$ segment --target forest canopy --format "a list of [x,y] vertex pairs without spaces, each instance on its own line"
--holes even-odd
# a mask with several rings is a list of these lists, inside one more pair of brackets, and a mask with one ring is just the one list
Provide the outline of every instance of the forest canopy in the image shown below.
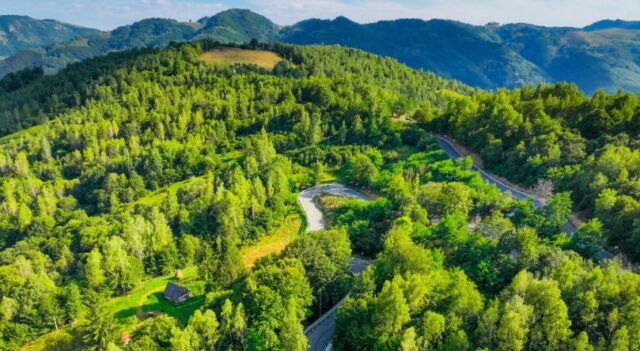
[[[602,111],[615,122],[603,134],[589,135],[592,99],[565,85],[487,94],[361,51],[334,46],[297,46],[255,43],[241,48],[271,51],[283,59],[270,69],[248,64],[207,64],[201,54],[218,47],[216,43],[203,41],[150,50],[132,50],[74,64],[53,77],[26,72],[0,84],[11,88],[0,91],[3,136],[0,142],[0,350],[12,350],[34,341],[46,350],[307,350],[304,328],[346,296],[337,313],[334,347],[339,350],[560,350],[640,350],[640,277],[614,260],[599,262],[592,256],[614,237],[612,222],[626,224],[624,234],[634,233],[634,142],[626,135],[632,124],[629,110],[633,95],[601,95]],[[338,180],[375,196],[375,201],[338,201],[325,213],[334,219],[327,230],[306,234],[303,225],[294,226],[281,250],[270,251],[247,266],[242,253],[280,232],[293,217],[299,224],[305,219],[297,201],[298,191],[328,179]],[[517,200],[482,179],[469,158],[449,159],[429,131],[448,132],[482,152],[492,170],[528,185],[548,177],[559,189],[543,207]],[[169,305],[160,293],[168,281],[185,284],[194,294],[184,306]],[[561,230],[575,206],[597,215],[569,238]],[[601,193],[579,192],[568,179],[583,172],[603,186]],[[362,274],[352,275],[348,266],[354,254],[374,261]],[[608,173],[604,164],[617,158],[626,175]],[[537,156],[523,158],[528,150],[538,150]],[[561,121],[552,115],[576,116]]]

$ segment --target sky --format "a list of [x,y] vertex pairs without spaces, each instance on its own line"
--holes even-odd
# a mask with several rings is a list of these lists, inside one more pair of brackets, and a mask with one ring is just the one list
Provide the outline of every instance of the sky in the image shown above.
[[78,25],[107,30],[142,19],[152,17],[172,18],[183,21],[194,20],[231,8],[246,8],[266,16],[277,24],[286,25],[308,18],[334,18],[338,16],[345,16],[359,23],[367,23],[385,19],[410,18],[430,19],[435,18],[451,19],[473,24],[524,22],[549,26],[570,26],[581,27],[602,19],[617,19],[640,20],[640,0],[417,0],[235,0],[14,0],[0,0],[0,14],[27,15],[36,18],[51,18]]

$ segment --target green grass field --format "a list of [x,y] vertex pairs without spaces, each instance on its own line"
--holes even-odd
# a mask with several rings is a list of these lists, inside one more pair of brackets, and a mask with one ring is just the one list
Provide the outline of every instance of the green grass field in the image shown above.
[[[125,327],[137,323],[139,319],[144,318],[144,312],[152,311],[151,306],[155,306],[159,308],[153,311],[160,311],[175,317],[182,322],[186,313],[195,311],[199,305],[194,308],[194,302],[199,300],[200,306],[203,300],[202,298],[204,287],[204,282],[197,280],[197,269],[194,267],[190,267],[183,270],[183,278],[180,284],[192,290],[193,296],[188,302],[175,308],[163,310],[159,307],[166,307],[169,302],[163,299],[159,299],[156,294],[162,295],[167,283],[176,281],[173,274],[148,280],[126,295],[114,298],[109,301],[109,309],[120,323]],[[165,304],[161,306],[159,304],[162,300]],[[150,298],[155,299],[150,302]]]
[[190,317],[195,311],[201,307],[204,301],[205,281],[194,279],[190,281],[184,280],[176,283],[184,286],[191,291],[192,296],[189,300],[182,304],[176,305],[167,300],[164,296],[163,291],[156,291],[147,296],[146,299],[141,307],[142,313],[153,312],[165,313],[177,319],[182,326],[186,325]]

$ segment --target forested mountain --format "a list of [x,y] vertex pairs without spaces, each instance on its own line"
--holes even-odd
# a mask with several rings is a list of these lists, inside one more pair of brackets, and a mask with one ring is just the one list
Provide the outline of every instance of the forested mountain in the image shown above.
[[618,89],[640,91],[640,28],[637,22],[604,20],[583,28],[568,28],[544,27],[527,24],[517,24],[476,26],[448,20],[429,20],[405,19],[364,24],[359,24],[342,17],[331,20],[310,19],[290,26],[280,27],[264,17],[247,10],[233,9],[190,23],[161,19],[149,19],[108,32],[84,35],[72,41],[55,40],[56,45],[42,46],[47,43],[44,39],[37,49],[25,50],[16,53],[0,64],[0,76],[26,67],[43,66],[46,71],[54,71],[72,62],[118,50],[137,47],[162,47],[170,42],[207,38],[226,43],[244,43],[254,39],[264,42],[279,41],[298,44],[338,44],[361,49],[385,56],[393,57],[410,66],[432,71],[444,77],[455,79],[480,88],[492,89],[550,82],[574,82],[589,95],[599,88],[613,93]]
[[587,94],[599,89],[613,91],[620,89],[640,91],[640,29],[635,22],[609,21],[600,22],[584,29],[543,27],[526,24],[520,24],[475,26],[453,21],[441,20],[407,20],[385,21],[368,24],[357,24],[342,17],[334,20],[308,20],[283,29],[282,41],[301,44],[313,43],[339,44],[363,49],[377,54],[394,57],[410,66],[430,70],[442,76],[457,79],[471,85],[491,89],[549,82],[567,81],[577,83]]
[[247,43],[253,39],[265,42],[277,40],[279,27],[268,19],[249,10],[228,10],[214,15],[216,16],[204,18],[198,21],[204,26],[195,34],[195,38],[207,38],[222,42]]
[[[342,164],[354,153],[373,145],[401,143],[399,131],[391,125],[391,117],[418,105],[424,99],[442,107],[453,93],[470,93],[467,87],[410,69],[394,61],[358,51],[332,47],[267,47],[287,59],[270,70],[251,66],[208,65],[199,58],[203,51],[212,48],[211,42],[175,46],[165,50],[150,49],[120,52],[72,65],[56,75],[42,78],[3,95],[24,98],[21,103],[43,118],[21,122],[39,125],[2,138],[0,162],[2,191],[0,217],[0,297],[3,308],[0,323],[0,349],[13,349],[41,334],[64,325],[70,325],[61,338],[55,338],[58,347],[104,349],[122,330],[130,332],[139,322],[134,313],[110,301],[137,289],[142,280],[165,276],[179,268],[198,267],[194,282],[199,296],[193,302],[205,312],[199,318],[214,323],[206,309],[215,310],[222,325],[235,317],[236,332],[215,334],[217,327],[196,328],[197,333],[214,333],[215,338],[201,341],[235,348],[246,344],[288,349],[281,322],[268,316],[292,311],[287,323],[296,337],[297,326],[309,316],[314,299],[305,270],[295,254],[257,265],[247,280],[240,250],[279,228],[288,216],[296,216],[294,190],[312,183],[311,171],[283,155],[289,151],[309,149],[295,157],[306,162],[323,152],[326,158]],[[191,328],[182,334],[173,316],[147,320],[148,327],[135,328],[136,349],[164,348],[190,336]],[[340,298],[347,278],[345,266],[336,266],[333,287],[323,286],[325,307]],[[177,340],[163,339],[156,330],[167,327]],[[324,141],[341,146],[334,149],[313,148]],[[183,314],[185,324],[193,311],[187,309]],[[217,309],[229,305],[230,315]],[[292,285],[274,284],[275,279]],[[61,83],[75,77],[68,85]]]
[[584,30],[589,31],[601,30],[606,29],[633,29],[635,30],[640,29],[640,21],[635,21],[613,20],[602,20],[585,27]]
[[142,20],[133,24],[120,27],[108,32],[95,32],[80,36],[68,41],[57,41],[53,44],[20,51],[0,63],[0,76],[29,67],[39,66],[49,73],[65,67],[67,64],[115,51],[136,48],[163,47],[172,42],[181,42],[195,39],[208,38],[225,43],[245,43],[254,38],[267,42],[274,40],[277,36],[277,27],[266,18],[246,10],[229,10],[195,22],[184,23],[173,20],[155,18]]
[[40,47],[54,43],[67,41],[78,36],[96,31],[96,30],[81,27],[60,22],[53,20],[39,20],[24,16],[0,15],[0,58],[10,56],[22,49],[29,48]]
[[[568,238],[561,230],[572,211],[571,194],[562,191],[550,196],[545,207],[504,194],[471,169],[471,158],[450,160],[427,130],[444,130],[499,147],[497,132],[517,147],[495,154],[521,162],[528,143],[551,148],[548,158],[531,156],[522,172],[535,170],[553,156],[579,161],[601,143],[620,145],[633,124],[612,123],[637,113],[636,97],[630,94],[584,96],[573,86],[560,85],[494,93],[482,92],[362,51],[335,46],[297,46],[285,44],[255,44],[231,50],[210,40],[173,45],[165,49],[140,49],[119,52],[74,64],[49,77],[35,71],[0,82],[5,125],[0,143],[0,350],[12,350],[32,341],[29,350],[307,350],[304,327],[351,292],[336,314],[335,350],[640,350],[640,277],[614,260],[599,262],[591,255],[604,245],[601,223],[595,218]],[[332,218],[329,230],[305,234],[297,195],[300,190],[333,178],[377,195],[370,203],[333,198],[315,199]],[[613,216],[633,199],[636,176],[630,169],[609,186],[609,175],[595,175],[597,186],[617,188],[595,203]],[[183,305],[173,305],[161,293],[168,281],[189,287],[192,295]],[[374,261],[361,275],[351,276],[348,266],[352,252]],[[271,67],[231,62],[240,55],[258,61],[267,52],[282,59]],[[584,114],[599,114],[610,128],[596,134]],[[510,115],[496,127],[482,117]],[[555,173],[579,172],[581,167],[570,164]],[[553,140],[576,140],[562,150]],[[633,208],[623,210],[623,218],[634,218]],[[589,139],[584,151],[578,133]],[[552,117],[561,110],[568,122]]]

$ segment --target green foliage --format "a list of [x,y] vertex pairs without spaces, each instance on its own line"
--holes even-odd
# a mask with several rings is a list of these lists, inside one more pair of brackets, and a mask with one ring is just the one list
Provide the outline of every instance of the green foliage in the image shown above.
[[354,200],[349,201],[339,206],[336,210],[336,226],[345,227],[348,233],[351,244],[354,251],[360,254],[367,255],[373,255],[382,249],[383,241],[383,236],[390,226],[390,219],[388,215],[391,208],[389,201],[385,199],[380,199],[372,202],[365,202]]
[[[132,334],[131,350],[268,349],[306,349],[303,327],[350,293],[337,315],[335,349],[414,350],[518,349],[522,350],[639,348],[638,309],[639,277],[613,262],[599,265],[559,248],[560,244],[592,257],[604,238],[596,220],[581,228],[571,239],[556,240],[575,200],[588,193],[606,235],[622,242],[635,235],[634,152],[631,145],[599,149],[600,138],[582,145],[581,122],[568,128],[548,115],[573,111],[548,96],[548,111],[544,112],[523,92],[482,94],[462,99],[439,93],[457,85],[356,50],[333,47],[262,46],[287,58],[272,71],[249,65],[211,66],[199,61],[200,53],[215,46],[204,41],[165,49],[121,53],[90,61],[54,76],[42,78],[5,96],[49,92],[66,76],[86,70],[83,97],[45,108],[56,100],[50,95],[28,106],[45,114],[48,122],[0,141],[0,347],[14,349],[53,329],[64,327],[70,349],[82,340],[89,349],[115,349],[121,328]],[[630,169],[611,175],[602,163],[594,176],[597,195],[583,188],[550,196],[546,206],[536,206],[530,201],[517,201],[482,180],[468,157],[450,161],[432,138],[417,126],[396,120],[422,104],[460,109],[460,114],[424,117],[422,123],[450,120],[458,130],[478,121],[468,132],[480,137],[497,132],[524,154],[521,137],[533,135],[538,157],[525,158],[524,168],[584,173],[578,162],[597,162],[597,156]],[[248,272],[243,264],[244,247],[266,237],[297,209],[296,197],[301,187],[311,184],[310,173],[322,173],[321,165],[381,196],[373,201],[346,201],[334,207],[335,229],[303,235],[278,254],[264,257]],[[190,265],[180,283],[191,290],[193,298],[183,305],[169,306],[161,292],[176,270]],[[525,156],[499,149],[491,137],[486,154],[512,168]],[[353,278],[348,267],[353,252],[376,258],[373,266]],[[94,301],[83,307],[80,301],[98,293],[112,301]],[[557,148],[555,142],[576,141],[575,147]],[[601,104],[607,95],[577,101]],[[561,168],[564,157],[572,159],[574,169]],[[77,90],[61,86],[58,91],[71,97]],[[159,310],[167,314],[148,319],[145,313]],[[523,106],[534,110],[524,119]],[[614,153],[626,155],[629,165]],[[609,235],[615,224],[618,236]]]
[[[542,85],[536,88],[526,87],[512,91],[500,90],[494,93],[477,93],[470,97],[462,97],[449,104],[441,115],[422,124],[428,128],[451,135],[460,142],[477,151],[488,169],[511,180],[532,188],[539,196],[548,197],[553,189],[558,193],[548,199],[547,210],[535,213],[538,218],[529,217],[529,224],[538,228],[544,236],[554,237],[569,217],[572,199],[576,209],[588,216],[595,215],[602,223],[606,246],[619,247],[633,260],[637,259],[637,229],[633,219],[638,207],[637,183],[640,160],[635,139],[639,130],[636,126],[636,118],[640,104],[637,96],[620,91],[611,95],[598,90],[591,98],[583,94],[575,86],[563,83],[554,85]],[[551,182],[556,189],[538,185]]]
[[287,346],[298,348],[302,347],[298,325],[307,315],[307,308],[311,305],[313,297],[311,287],[305,273],[304,267],[298,259],[292,258],[282,258],[270,262],[266,260],[258,264],[246,282],[246,302],[248,317],[252,322],[250,329],[249,348],[264,344],[266,348],[277,348]]
[[351,249],[349,239],[345,230],[332,230],[312,233],[290,244],[281,255],[298,259],[304,265],[306,274],[314,293],[315,301],[314,311],[318,315],[338,302],[347,292],[349,280],[349,263],[351,259]]

